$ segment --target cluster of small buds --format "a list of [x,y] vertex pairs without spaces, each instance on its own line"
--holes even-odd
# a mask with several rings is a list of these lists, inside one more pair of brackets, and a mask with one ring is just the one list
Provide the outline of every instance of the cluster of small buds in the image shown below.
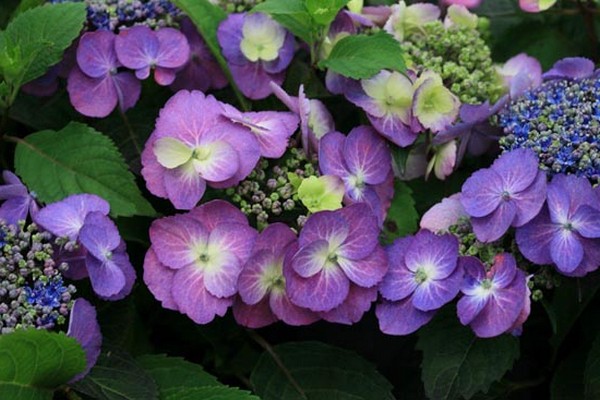
[[600,182],[600,78],[588,78],[587,79],[569,80],[559,79],[546,82],[539,87],[529,91],[508,105],[499,115],[497,122],[504,130],[505,136],[500,141],[501,149],[508,151],[518,148],[531,148],[538,154],[541,168],[551,174],[564,173],[587,177],[595,183]]
[[501,81],[494,67],[490,50],[478,29],[457,25],[445,27],[442,21],[434,21],[424,25],[422,30],[416,31],[407,36],[403,44],[403,48],[408,57],[416,67],[426,70],[432,70],[441,76],[445,84],[463,103],[472,104],[480,104],[487,100],[493,103],[501,96],[503,90]]
[[294,178],[301,179],[311,176],[319,176],[315,161],[308,158],[302,149],[292,147],[280,160],[274,161],[262,159],[248,177],[236,187],[227,189],[226,194],[241,210],[244,214],[255,219],[257,228],[262,229],[274,222],[285,222],[297,229],[302,227],[308,216],[308,211],[298,199],[297,188],[294,183]]
[[239,13],[251,10],[256,5],[263,2],[265,0],[211,0],[212,3],[220,7],[229,13]]
[[87,5],[88,30],[108,30],[118,32],[121,28],[136,25],[145,25],[154,29],[169,26],[177,26],[176,22],[181,13],[173,4],[166,0],[49,0],[50,3],[77,2],[84,1]]
[[37,328],[48,329],[64,325],[72,307],[75,287],[71,285],[65,285],[61,274],[69,268],[66,263],[57,264],[53,258],[58,243],[53,241],[53,236],[46,232],[40,232],[35,224],[26,225],[22,221],[19,226],[0,224],[0,235],[2,239],[0,250],[0,333],[9,333],[16,329],[29,328]]
[[505,249],[502,242],[500,241],[489,243],[480,242],[476,237],[472,230],[470,222],[465,218],[461,218],[458,223],[449,228],[450,233],[454,234],[459,240],[459,252],[461,256],[474,256],[481,260],[486,267],[491,267],[494,263],[496,255],[504,253]]

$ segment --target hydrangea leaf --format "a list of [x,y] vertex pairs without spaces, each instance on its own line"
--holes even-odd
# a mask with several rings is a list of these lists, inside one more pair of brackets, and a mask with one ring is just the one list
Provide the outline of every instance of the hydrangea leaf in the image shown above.
[[181,358],[172,357],[168,357],[164,355],[144,355],[137,359],[138,364],[153,378],[157,385],[161,399],[168,398],[173,393],[185,390],[203,387],[207,387],[223,386],[215,377],[207,373],[200,365],[188,362]]
[[584,391],[586,400],[592,400],[600,398],[600,335],[597,335],[587,356],[587,361],[585,365],[584,378]]
[[84,379],[74,384],[73,387],[76,391],[98,400],[159,400],[159,396],[156,383],[150,374],[137,364],[135,360],[126,352],[118,348],[105,346],[96,364]]
[[77,374],[84,370],[86,364],[84,351],[75,339],[68,337],[62,333],[53,333],[43,330],[20,330],[10,334],[0,335],[0,391],[3,399],[51,400],[55,389],[59,386],[65,384]]
[[200,399],[205,400],[260,400],[259,398],[251,394],[250,392],[224,386],[205,386],[207,387],[185,388],[170,392],[166,397],[161,397],[161,400],[196,400]]
[[363,34],[347,36],[338,41],[333,48],[328,58],[319,62],[320,68],[327,68],[337,73],[350,78],[357,79],[363,79],[371,77],[384,69],[388,69],[403,72],[406,70],[402,51],[399,42],[387,33],[382,31],[372,35],[367,35]]
[[16,171],[30,190],[35,192],[40,200],[48,203],[57,201],[75,193],[89,193],[99,195],[111,204],[111,213],[115,216],[145,215],[150,216],[156,214],[152,207],[140,192],[121,155],[110,138],[83,124],[72,122],[60,131],[41,131],[30,135],[23,139],[16,139],[15,166]]
[[348,0],[306,0],[306,7],[309,13],[315,21],[319,24],[324,26],[328,26],[333,21],[340,10],[342,8],[350,1]]
[[49,67],[59,62],[64,51],[79,34],[86,19],[86,8],[84,3],[62,3],[60,4],[50,4],[30,9],[19,14],[10,22],[5,31],[0,32],[0,59],[0,67],[6,80],[13,88],[14,96],[20,86],[44,74]]
[[315,23],[306,6],[305,1],[301,0],[266,0],[253,8],[252,12],[262,12],[268,14],[293,34],[309,44],[313,43],[315,39]]
[[191,19],[206,43],[209,49],[217,61],[227,78],[236,95],[241,107],[246,110],[250,109],[248,103],[235,84],[227,63],[221,52],[217,37],[217,30],[220,23],[226,19],[227,15],[224,10],[207,0],[172,0],[171,2],[186,14]]
[[395,239],[416,232],[418,225],[419,216],[415,208],[415,202],[412,196],[412,190],[404,182],[396,180],[394,190],[394,196],[390,207],[388,211],[387,218],[384,226],[387,241],[391,242]]
[[586,363],[587,350],[584,348],[579,348],[566,356],[558,365],[555,370],[550,387],[551,400],[561,400],[584,399],[584,370]]
[[381,375],[377,371],[374,366],[353,352],[318,342],[297,342],[282,344],[274,347],[273,350],[279,361],[274,361],[271,355],[265,352],[260,358],[250,377],[253,386],[257,394],[264,400],[278,400],[282,399],[291,400],[309,399],[314,400],[347,400],[366,399],[393,400],[392,385]]
[[[421,330],[416,348],[423,352],[422,373],[422,378],[428,398],[444,400],[470,398],[480,391],[486,392],[494,382],[500,380],[519,356],[519,340],[511,335],[504,335],[489,339],[481,339],[476,337],[469,328],[461,325],[453,312],[445,312],[439,314],[431,323]],[[494,355],[492,363],[490,353]]]

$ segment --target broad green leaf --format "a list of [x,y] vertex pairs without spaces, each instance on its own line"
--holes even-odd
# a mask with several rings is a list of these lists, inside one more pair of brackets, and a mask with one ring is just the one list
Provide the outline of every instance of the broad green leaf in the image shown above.
[[172,0],[171,2],[185,13],[193,22],[225,74],[234,90],[242,108],[249,109],[249,105],[237,87],[229,70],[228,65],[221,52],[217,37],[217,30],[219,25],[227,16],[224,10],[207,0]]
[[581,314],[597,292],[600,285],[600,277],[596,276],[591,276],[584,279],[562,279],[559,289],[554,291],[552,298],[548,300],[544,299],[542,303],[549,317],[553,330],[554,334],[549,341],[556,352]]
[[298,342],[278,345],[273,349],[278,358],[277,363],[269,353],[263,353],[251,375],[251,381],[256,393],[264,400],[332,400],[357,400],[362,399],[393,400],[392,385],[382,376],[378,373],[374,366],[354,353],[343,349],[317,342]]
[[110,138],[83,124],[72,122],[60,131],[47,130],[32,134],[23,139],[16,139],[15,168],[29,189],[35,192],[40,200],[48,203],[57,201],[72,194],[81,193],[90,193],[98,195],[108,201],[111,206],[111,213],[115,216],[154,215],[154,210],[141,194],[121,155]]
[[584,369],[586,362],[586,352],[581,348],[569,354],[555,369],[550,388],[551,400],[563,400],[584,399],[584,385],[583,381]]
[[212,387],[208,386],[207,387],[187,388],[182,388],[172,391],[165,397],[160,399],[169,400],[261,400],[249,392],[234,388],[223,386],[216,386]]
[[11,16],[13,19],[20,14],[30,9],[40,6],[44,5],[46,2],[45,0],[22,0]]
[[301,0],[266,0],[253,8],[252,12],[262,12],[268,14],[293,34],[301,39],[311,46],[315,40],[315,33],[316,29],[315,22],[306,7],[305,1]]
[[79,35],[86,17],[86,7],[84,3],[62,3],[60,4],[49,4],[28,10],[18,15],[10,22],[5,31],[0,32],[0,53],[4,54],[1,65],[5,79],[15,91],[22,85],[44,74],[47,69],[61,60],[63,52]]
[[428,398],[439,400],[462,399],[469,399],[479,391],[487,392],[492,383],[501,379],[519,356],[519,340],[511,335],[503,335],[495,338],[485,339],[477,338],[468,327],[462,326],[454,313],[447,312],[440,314],[420,332],[417,348],[423,352],[422,378]]
[[341,75],[355,79],[362,79],[371,77],[384,69],[388,69],[403,72],[406,68],[399,42],[387,33],[382,31],[372,35],[367,35],[363,34],[347,36],[338,41],[333,48],[328,58],[319,62],[319,66],[323,68],[327,68]]
[[0,397],[4,400],[51,400],[55,389],[59,386],[65,384],[77,374],[83,371],[86,364],[84,351],[76,340],[61,333],[53,333],[43,330],[29,329],[31,330],[22,330],[9,334],[0,335]]
[[74,384],[73,388],[77,391],[97,400],[159,400],[157,386],[150,374],[140,367],[130,355],[120,349],[111,347],[105,347],[102,352],[96,364],[84,379]]
[[181,358],[173,357],[168,357],[165,355],[145,355],[138,358],[137,362],[154,380],[157,384],[161,400],[170,397],[173,392],[203,387],[207,387],[224,386],[213,376],[204,371],[202,366],[187,361]]
[[415,208],[415,202],[412,196],[412,190],[404,182],[396,180],[394,187],[394,196],[388,212],[386,221],[384,225],[384,231],[386,235],[386,240],[390,242],[399,237],[405,236],[417,232],[419,216]]
[[324,26],[328,26],[333,21],[340,10],[342,8],[350,1],[348,0],[306,0],[306,8],[309,13],[315,21],[319,24]]
[[592,347],[587,356],[587,360],[585,365],[584,380],[584,391],[586,400],[595,400],[600,398],[600,333],[593,342]]

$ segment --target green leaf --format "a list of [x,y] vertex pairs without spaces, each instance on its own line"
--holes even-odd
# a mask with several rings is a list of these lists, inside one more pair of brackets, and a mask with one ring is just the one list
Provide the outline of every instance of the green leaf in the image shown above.
[[158,387],[161,399],[167,398],[167,392],[170,393],[185,389],[190,389],[208,386],[212,387],[219,386],[224,386],[213,376],[207,373],[200,365],[191,363],[181,358],[171,357],[164,355],[144,355],[137,359],[138,364],[153,378]]
[[327,68],[341,75],[355,79],[362,79],[371,77],[384,69],[388,69],[403,72],[406,70],[403,55],[399,42],[387,33],[381,31],[373,35],[367,35],[363,34],[347,36],[338,41],[332,50],[328,58],[319,62],[319,66],[323,68]]
[[140,367],[130,355],[120,349],[111,347],[105,347],[100,355],[96,364],[84,379],[74,384],[73,388],[77,391],[98,400],[158,400],[159,398],[156,384],[149,373]]
[[77,374],[83,371],[86,364],[84,351],[76,340],[61,333],[53,333],[43,330],[29,329],[31,330],[20,330],[10,334],[0,335],[0,391],[3,400],[52,400],[54,389],[66,383]]
[[215,387],[184,388],[170,392],[163,400],[261,400],[249,392],[234,388],[223,386],[217,386]]
[[600,398],[600,333],[593,342],[592,347],[587,356],[587,361],[585,365],[584,378],[585,400],[594,400]]
[[252,12],[262,12],[268,14],[293,34],[310,45],[314,44],[316,27],[314,21],[306,6],[305,1],[301,0],[266,0],[253,8]]
[[248,110],[250,106],[235,84],[227,63],[221,52],[217,37],[217,30],[219,25],[227,16],[224,10],[207,0],[172,0],[171,2],[185,13],[192,21],[201,35],[226,76],[231,86],[235,92],[240,105],[243,109]]
[[306,0],[306,8],[314,20],[319,24],[324,26],[328,26],[333,21],[340,10],[342,8],[350,1],[348,0]]
[[98,195],[110,203],[112,216],[150,215],[156,214],[141,194],[121,155],[110,138],[83,124],[72,122],[60,131],[47,130],[32,134],[23,139],[16,139],[15,168],[29,189],[35,192],[40,200],[48,203],[57,201],[72,194],[81,193],[90,193]]
[[79,34],[86,19],[86,7],[84,3],[63,3],[59,4],[49,4],[31,9],[20,14],[11,21],[4,32],[0,32],[0,53],[4,53],[1,64],[5,79],[13,88],[15,94],[20,86],[44,74],[47,69],[61,60],[63,52]]
[[549,341],[554,350],[557,351],[562,343],[581,314],[597,292],[600,285],[600,277],[596,276],[591,276],[584,279],[562,279],[559,289],[554,291],[552,298],[548,300],[544,299],[542,303],[549,317],[553,330],[554,334]]
[[519,340],[511,335],[503,335],[495,338],[485,339],[477,338],[468,327],[461,326],[455,314],[448,312],[440,314],[420,332],[417,348],[423,352],[422,375],[427,397],[438,400],[470,398],[480,391],[486,392],[492,383],[502,378],[519,356]]
[[11,17],[13,19],[20,14],[30,9],[44,5],[46,1],[44,0],[22,0],[19,4],[18,6],[13,13]]
[[412,189],[405,183],[396,179],[394,186],[394,196],[388,212],[386,221],[384,225],[384,231],[387,242],[392,242],[394,239],[414,233],[418,227],[419,216],[415,208],[415,202],[412,196]]
[[391,393],[392,385],[382,376],[378,373],[374,366],[353,352],[317,342],[298,342],[278,345],[272,348],[277,357],[276,362],[270,353],[263,353],[251,375],[251,382],[257,394],[264,400],[307,400],[344,400],[375,399],[379,400],[394,399]]
[[582,347],[569,354],[556,368],[552,380],[550,388],[551,400],[563,400],[584,399],[584,386],[583,381],[584,369],[586,362],[586,353]]

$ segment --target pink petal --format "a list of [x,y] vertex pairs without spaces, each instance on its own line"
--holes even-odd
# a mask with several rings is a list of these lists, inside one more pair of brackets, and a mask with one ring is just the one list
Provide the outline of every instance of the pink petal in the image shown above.
[[206,189],[206,183],[193,168],[192,164],[188,164],[174,169],[166,169],[163,178],[164,185],[169,199],[175,207],[180,210],[188,210],[193,208],[201,199]]
[[175,273],[172,269],[168,268],[161,264],[153,248],[151,247],[146,254],[144,261],[144,267],[143,279],[147,287],[157,300],[161,302],[161,305],[165,308],[178,311],[178,308],[171,294],[173,279]]
[[353,260],[341,257],[338,257],[338,264],[350,280],[357,285],[363,287],[371,287],[381,282],[388,269],[388,260],[385,251],[379,246],[377,246],[371,255],[368,256],[359,260]]
[[184,215],[174,215],[176,216],[167,217],[156,220],[152,223],[149,233],[152,244],[161,263],[173,269],[178,269],[195,262],[199,256],[197,248],[203,248],[208,244],[209,233],[207,229],[200,223],[195,220]]
[[268,297],[256,304],[252,305],[246,304],[238,298],[236,298],[233,304],[232,310],[235,319],[238,324],[252,329],[256,329],[264,327],[278,321],[278,319],[271,310]]

